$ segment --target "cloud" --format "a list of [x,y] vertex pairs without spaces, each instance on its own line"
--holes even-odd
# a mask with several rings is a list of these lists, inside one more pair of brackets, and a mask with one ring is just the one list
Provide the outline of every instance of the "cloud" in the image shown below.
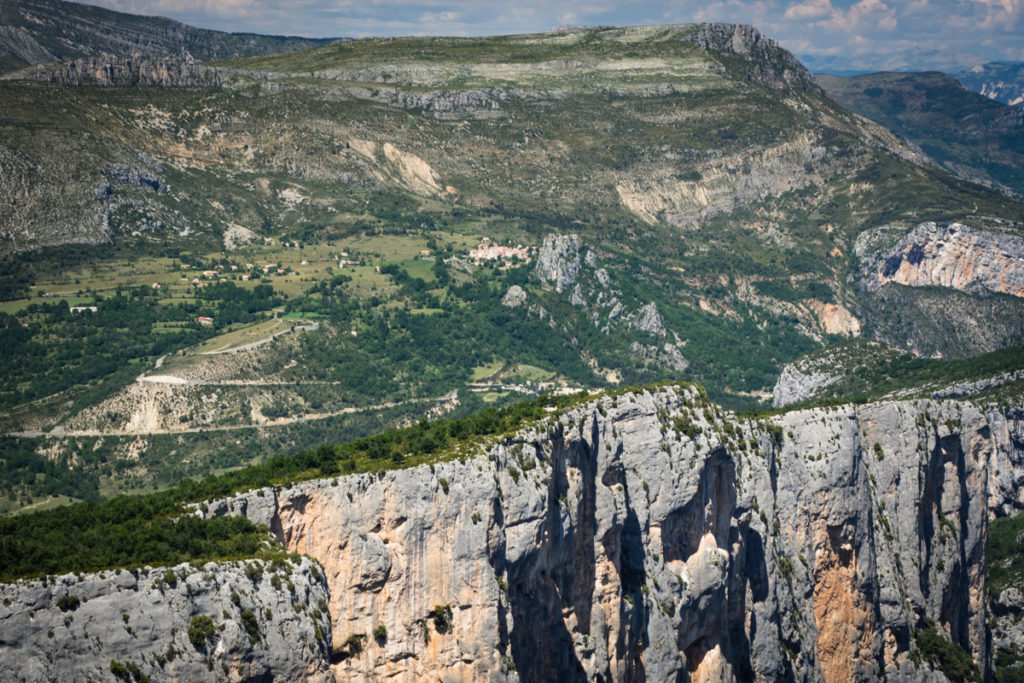
[[784,19],[802,21],[800,20],[819,19],[831,15],[834,11],[832,6],[829,0],[809,0],[809,1],[792,5],[787,8],[784,14]]

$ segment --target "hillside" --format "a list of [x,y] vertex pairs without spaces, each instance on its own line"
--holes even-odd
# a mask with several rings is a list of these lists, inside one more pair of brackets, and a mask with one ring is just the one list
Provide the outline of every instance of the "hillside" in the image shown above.
[[542,393],[682,379],[702,380],[714,399],[736,409],[764,407],[784,366],[817,347],[847,337],[870,336],[922,356],[967,357],[1018,343],[1024,326],[1024,204],[936,168],[890,131],[837,105],[794,58],[749,26],[711,25],[585,29],[522,36],[361,40],[174,71],[171,60],[118,61],[123,70],[48,68],[5,79],[0,120],[0,280],[3,284],[0,404],[5,460],[4,510],[167,487],[179,480],[437,415],[458,416]]
[[226,59],[303,49],[330,42],[326,40],[221,32],[195,28],[166,18],[142,16],[113,11],[92,5],[56,0],[5,0],[0,7],[0,74],[31,65],[105,55],[155,57],[180,57],[186,53],[200,61]]
[[1024,194],[1024,109],[1005,105],[966,89],[952,77],[936,72],[920,73],[881,73],[845,78],[823,75],[816,76],[816,80],[832,98],[846,107],[882,125],[917,146],[936,162],[951,172],[967,179]]

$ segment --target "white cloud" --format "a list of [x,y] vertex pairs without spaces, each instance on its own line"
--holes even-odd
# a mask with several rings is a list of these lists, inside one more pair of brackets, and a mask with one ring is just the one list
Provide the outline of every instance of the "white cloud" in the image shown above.
[[798,20],[819,19],[831,15],[834,10],[829,0],[808,0],[808,1],[792,5],[787,8],[785,12],[784,17],[789,20]]

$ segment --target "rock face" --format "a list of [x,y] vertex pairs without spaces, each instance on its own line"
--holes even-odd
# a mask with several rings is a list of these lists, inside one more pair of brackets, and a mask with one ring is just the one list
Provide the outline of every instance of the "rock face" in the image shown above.
[[217,69],[200,65],[187,60],[99,57],[91,57],[50,66],[37,67],[17,73],[14,77],[20,80],[30,80],[69,86],[91,85],[109,87],[142,86],[175,87],[218,87],[221,83],[221,77]]
[[10,26],[0,26],[0,54],[8,55],[18,61],[27,64],[35,64],[55,61],[55,57],[24,30]]
[[[200,568],[185,563],[170,569],[122,570],[0,584],[0,679],[7,681],[58,681],[111,680],[117,664],[158,680],[234,681],[251,680],[332,680],[327,657],[332,631],[329,616],[316,607],[327,599],[327,588],[318,565],[306,557],[276,564],[255,560],[233,563],[210,563]],[[209,616],[215,628],[212,638],[195,646],[188,633],[194,616]]]
[[694,40],[702,49],[720,51],[739,56],[750,61],[750,70],[747,77],[752,81],[769,87],[809,89],[815,87],[813,76],[792,54],[779,48],[775,41],[765,37],[754,27],[747,25],[712,23],[702,25]]
[[[1024,238],[1017,235],[1003,234],[980,230],[954,223],[944,227],[928,221],[918,226],[894,245],[881,253],[872,261],[865,273],[868,288],[874,290],[889,282],[915,287],[932,286],[947,287],[974,293],[982,288],[989,291],[1024,297]],[[877,232],[863,234],[855,246],[858,256],[866,255],[868,243],[879,236]]]
[[861,264],[859,275],[858,318],[864,322],[865,334],[923,356],[962,357],[977,355],[1016,344],[1024,332],[1024,241],[1013,224],[997,221],[990,230],[955,224],[922,223],[908,232],[906,228],[884,226],[863,232],[856,240],[854,251]]
[[822,302],[814,299],[809,299],[804,302],[817,318],[822,330],[827,334],[848,337],[859,336],[861,329],[860,323],[852,313],[842,305]]
[[630,316],[627,325],[629,328],[641,330],[659,336],[665,336],[666,332],[661,315],[657,308],[656,304],[652,302],[644,305],[634,314]]
[[813,396],[818,390],[831,384],[838,380],[839,376],[830,374],[819,368],[812,368],[800,363],[794,363],[785,366],[773,389],[773,407],[782,407],[803,401]]
[[527,299],[527,293],[520,285],[512,285],[507,291],[501,300],[502,305],[512,308],[516,308],[526,303]]
[[[982,670],[990,669],[984,566],[988,518],[1024,508],[1024,410],[983,410],[969,403],[921,401],[790,412],[769,423],[741,421],[708,404],[694,388],[669,389],[601,398],[575,407],[458,460],[385,473],[356,475],[239,496],[211,507],[209,514],[243,514],[268,525],[294,551],[311,554],[323,564],[330,589],[336,675],[346,680],[416,680],[444,676],[462,680],[878,680],[944,680],[928,660],[913,653],[915,630],[931,619],[941,635],[963,647]],[[381,633],[354,653],[345,644],[350,635]]]
[[556,290],[560,293],[566,290],[575,282],[580,270],[580,243],[578,235],[550,235],[545,238],[538,254],[535,272],[542,280],[553,284]]
[[933,392],[930,397],[937,399],[948,398],[958,398],[978,393],[1003,384],[1024,379],[1024,369],[1013,372],[1009,372],[990,378],[969,382],[958,383]]

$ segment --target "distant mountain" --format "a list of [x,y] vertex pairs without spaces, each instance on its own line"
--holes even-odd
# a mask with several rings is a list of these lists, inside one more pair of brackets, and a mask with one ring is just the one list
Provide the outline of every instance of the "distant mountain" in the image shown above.
[[137,54],[147,57],[177,57],[186,52],[199,61],[237,58],[277,53],[313,47],[333,42],[329,39],[312,39],[223,32],[195,28],[167,18],[133,15],[61,0],[4,0],[0,5],[0,74],[31,65],[104,54],[123,56]]
[[991,62],[977,65],[953,75],[969,89],[982,94],[990,98],[1008,105],[1024,105],[1024,62]]
[[984,56],[956,49],[937,50],[912,49],[896,53],[884,53],[850,56],[799,55],[800,61],[814,73],[826,73],[831,75],[848,76],[887,71],[898,72],[940,71],[952,74],[965,71],[988,60]]
[[968,90],[951,76],[936,72],[919,73],[879,73],[845,78],[820,74],[815,78],[831,97],[848,108],[888,128],[919,147],[944,168],[965,179],[1006,188],[1024,195],[1024,109],[1005,105]]

